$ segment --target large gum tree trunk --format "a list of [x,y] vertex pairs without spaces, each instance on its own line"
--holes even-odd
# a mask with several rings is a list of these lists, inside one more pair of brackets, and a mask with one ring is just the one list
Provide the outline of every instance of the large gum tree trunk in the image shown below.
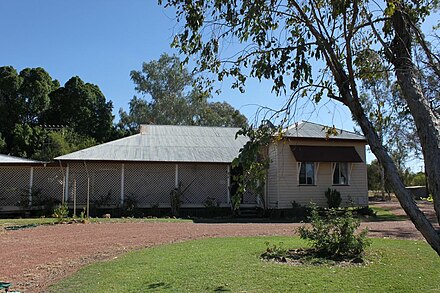
[[395,68],[398,83],[402,90],[403,96],[407,103],[411,113],[414,119],[419,139],[423,150],[424,160],[429,186],[429,190],[432,194],[438,223],[440,223],[440,121],[431,108],[420,87],[415,78],[416,68],[412,60],[411,52],[412,48],[412,37],[409,24],[402,12],[396,11],[392,17],[392,24],[395,31],[395,37],[391,49],[393,53],[393,59],[391,60]]
[[430,245],[437,253],[440,257],[440,235],[423,213],[418,207],[411,194],[405,187],[402,180],[398,174],[398,171],[393,161],[381,143],[375,131],[373,126],[366,116],[358,100],[354,99],[350,99],[345,103],[350,109],[354,117],[361,127],[371,149],[383,167],[388,178],[402,207],[413,223]]
[[[402,207],[413,223],[433,249],[434,249],[440,257],[440,235],[427,218],[424,213],[420,211],[410,192],[406,189],[404,184],[393,161],[383,146],[371,121],[367,118],[358,98],[356,86],[354,80],[350,80],[346,74],[344,67],[335,53],[329,41],[316,29],[297,3],[292,2],[295,6],[301,16],[305,19],[305,23],[316,38],[318,42],[322,44],[325,50],[325,56],[327,64],[331,70],[341,97],[333,97],[343,103],[349,108],[354,118],[358,123],[362,130],[372,151],[383,167],[390,182]],[[431,160],[430,154],[435,156],[432,159],[438,162],[435,153],[440,151],[435,145],[429,144],[433,149],[425,153],[425,162]],[[436,125],[431,121],[432,127],[428,126],[428,133]],[[427,143],[427,138],[421,138],[423,141],[422,145]],[[426,170],[430,171],[436,168],[432,166],[433,162],[429,162],[432,168]],[[430,178],[434,179],[436,175],[429,174]],[[433,136],[429,139],[435,138],[438,144],[438,137]],[[426,117],[427,122],[432,117]],[[438,167],[440,166],[437,162]]]

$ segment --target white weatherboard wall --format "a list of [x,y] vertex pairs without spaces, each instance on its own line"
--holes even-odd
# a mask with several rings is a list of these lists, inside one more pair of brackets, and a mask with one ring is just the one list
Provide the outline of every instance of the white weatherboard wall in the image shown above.
[[[315,140],[306,140],[296,139],[294,140],[285,140],[269,146],[269,155],[271,159],[271,163],[268,173],[268,204],[269,208],[291,208],[293,201],[302,205],[308,205],[312,202],[323,207],[327,206],[325,195],[325,191],[329,188],[338,190],[341,194],[342,200],[341,206],[368,206],[368,200],[367,175],[365,148],[365,143],[355,141]],[[360,163],[350,163],[351,169],[349,185],[332,185],[332,171],[331,162],[320,162],[318,170],[316,184],[309,186],[298,184],[298,164],[291,150],[291,145],[324,146],[354,146],[359,155],[364,162]]]

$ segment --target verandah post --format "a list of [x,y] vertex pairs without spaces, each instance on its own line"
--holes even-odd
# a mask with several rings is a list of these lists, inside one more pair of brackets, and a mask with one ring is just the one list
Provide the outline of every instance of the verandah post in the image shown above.
[[64,192],[63,203],[68,201],[69,185],[69,165],[68,163],[66,167],[65,184],[65,188]]
[[230,204],[231,203],[230,196],[230,191],[231,179],[230,181],[231,173],[231,167],[228,163],[227,168],[227,204]]
[[179,171],[178,164],[175,164],[175,187],[176,189],[179,188]]
[[125,189],[124,191],[125,185],[125,165],[123,164],[121,164],[121,184],[120,199],[120,203],[122,207],[124,203],[124,197]]
[[31,206],[32,206],[32,195],[33,183],[34,171],[34,167],[30,167],[30,171],[29,188],[29,198],[28,203],[29,201],[28,205]]

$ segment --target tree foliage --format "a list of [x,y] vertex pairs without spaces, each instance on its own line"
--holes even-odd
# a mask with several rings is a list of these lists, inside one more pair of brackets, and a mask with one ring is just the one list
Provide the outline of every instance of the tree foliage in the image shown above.
[[236,192],[231,197],[233,211],[235,211],[239,209],[241,201],[245,193],[250,193],[263,200],[263,198],[265,187],[265,182],[270,161],[268,154],[269,144],[279,139],[280,129],[275,128],[271,123],[261,124],[259,127],[248,126],[243,128],[237,132],[236,136],[243,135],[250,138],[240,151],[238,157],[233,160],[232,165],[233,168],[239,168],[240,172],[234,176],[234,181],[238,184]]
[[56,157],[86,148],[96,145],[96,141],[94,138],[87,136],[83,136],[72,130],[66,128],[61,130],[48,132],[45,138],[45,142],[43,146],[33,155],[33,158],[44,161],[48,161]]
[[[291,93],[286,104],[292,106],[299,97],[310,97],[318,102],[326,96],[346,106],[366,137],[371,149],[383,167],[403,208],[431,246],[440,254],[440,236],[429,221],[418,208],[404,184],[390,155],[379,138],[377,131],[366,112],[359,93],[359,82],[365,74],[377,74],[378,68],[368,68],[365,55],[373,50],[380,56],[385,68],[394,74],[396,82],[415,125],[422,149],[428,177],[438,219],[440,220],[440,144],[440,123],[438,113],[434,111],[416,78],[417,69],[412,54],[415,43],[419,43],[434,74],[440,73],[438,58],[427,45],[420,28],[421,24],[437,5],[438,1],[387,1],[383,2],[365,1],[345,1],[269,0],[265,1],[191,0],[158,1],[174,8],[179,22],[183,23],[181,30],[175,37],[173,45],[186,55],[195,57],[199,70],[206,70],[215,74],[219,81],[231,76],[234,80],[233,86],[244,92],[247,78],[268,79],[273,81],[273,91],[278,94]],[[237,44],[229,58],[222,56],[223,48],[232,43]]]
[[64,87],[60,87],[51,93],[50,105],[49,109],[44,117],[44,122],[51,125],[55,124],[68,126],[77,133],[84,136],[88,136],[94,139],[98,142],[103,142],[108,140],[112,134],[112,127],[113,119],[112,110],[113,106],[111,101],[107,102],[105,97],[98,86],[89,83],[85,83],[77,76],[70,78],[65,84]]
[[195,82],[194,74],[190,73],[176,56],[170,56],[164,53],[159,59],[143,64],[141,71],[132,71],[130,75],[135,85],[136,91],[143,96],[143,98],[133,97],[129,104],[129,114],[121,109],[119,127],[131,133],[136,131],[140,124],[187,125],[220,126],[240,127],[246,125],[247,121],[245,117],[241,113],[226,102],[221,103],[219,102],[212,103],[208,102],[209,94],[198,86]]
[[[0,118],[0,129],[1,141],[0,145],[2,152],[14,155],[48,160],[84,146],[89,146],[98,142],[106,141],[113,136],[112,113],[112,103],[106,100],[98,86],[89,83],[85,83],[78,77],[72,77],[62,88],[57,80],[53,80],[49,74],[42,68],[25,68],[19,73],[11,66],[2,66],[0,70],[0,110],[2,114]],[[55,132],[63,128],[63,132]]]

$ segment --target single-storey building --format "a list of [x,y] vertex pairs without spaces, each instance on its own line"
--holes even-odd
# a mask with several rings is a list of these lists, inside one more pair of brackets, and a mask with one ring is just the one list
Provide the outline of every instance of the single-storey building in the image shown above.
[[61,165],[65,166],[66,180],[64,195],[64,201],[71,202],[75,199],[78,204],[85,204],[88,193],[92,201],[96,201],[103,206],[122,205],[126,200],[135,201],[138,207],[170,207],[170,192],[181,184],[183,192],[182,201],[182,207],[198,208],[213,202],[221,207],[229,206],[230,198],[230,168],[232,160],[237,156],[241,147],[246,143],[247,139],[242,136],[234,139],[239,128],[183,126],[161,125],[142,125],[138,134],[103,144],[55,158]]
[[[16,205],[25,196],[32,202],[33,196],[67,202],[71,207],[74,203],[78,208],[86,205],[87,198],[92,205],[108,208],[119,207],[130,201],[140,208],[169,208],[171,201],[171,191],[180,186],[183,191],[181,208],[201,208],[209,206],[230,207],[234,183],[230,164],[248,140],[245,136],[235,136],[239,128],[161,125],[142,125],[138,134],[57,157],[54,162],[48,163],[20,159],[16,162],[0,161],[0,207]],[[286,129],[281,139],[270,145],[267,151],[270,161],[264,196],[258,198],[249,192],[243,197],[242,206],[275,209],[292,208],[292,203],[307,205],[312,202],[326,207],[325,191],[329,188],[338,190],[343,198],[342,205],[361,206],[368,205],[365,147],[366,142],[363,136],[339,129],[337,135],[327,136],[323,125],[306,122],[299,122]]]
[[318,124],[302,121],[287,128],[281,140],[269,146],[269,156],[271,161],[268,173],[266,192],[266,202],[268,208],[291,208],[293,202],[303,205],[308,205],[312,202],[321,206],[326,206],[325,192],[328,188],[335,189],[341,193],[342,201],[341,206],[368,206],[367,169],[366,165],[365,138],[361,135],[343,130],[337,130],[337,135],[328,135],[325,126]]

